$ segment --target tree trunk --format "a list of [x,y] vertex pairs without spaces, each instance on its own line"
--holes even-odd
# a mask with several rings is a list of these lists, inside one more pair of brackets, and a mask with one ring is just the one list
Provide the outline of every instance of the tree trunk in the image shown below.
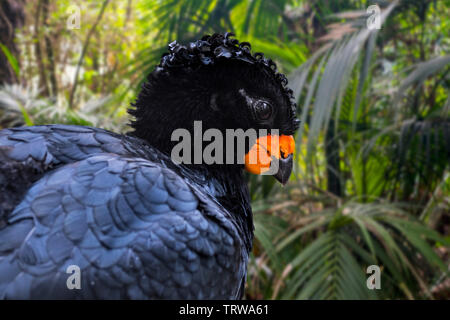
[[42,96],[49,96],[49,88],[47,82],[46,70],[45,68],[43,54],[41,48],[41,44],[40,37],[41,39],[40,28],[40,21],[43,4],[43,0],[39,0],[37,4],[35,17],[34,32],[34,39],[35,47],[36,61],[38,66],[39,74],[39,87],[42,91]]
[[[24,11],[25,1],[23,0],[2,0],[0,3],[0,41],[6,48],[10,52],[13,57],[18,57],[19,51],[14,42],[16,28],[20,28],[24,25],[25,17]],[[0,84],[9,83],[7,84],[17,83],[19,80],[10,62],[2,50],[0,50]]]
[[[50,83],[51,95],[54,99],[57,99],[58,91],[58,87],[56,78],[55,61],[53,48],[52,43],[50,36],[49,31],[46,31],[44,36],[46,52],[47,57],[46,61],[47,65],[46,68],[49,72]],[[50,30],[48,27],[49,4],[49,0],[43,0],[42,15],[43,21],[43,25],[45,29]]]

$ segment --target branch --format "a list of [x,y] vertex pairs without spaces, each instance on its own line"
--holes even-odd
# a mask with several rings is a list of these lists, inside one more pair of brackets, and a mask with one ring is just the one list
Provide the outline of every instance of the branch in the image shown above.
[[78,77],[80,69],[84,59],[89,43],[91,37],[95,31],[97,26],[101,20],[102,17],[106,7],[108,5],[109,1],[110,0],[105,0],[103,3],[98,16],[94,24],[90,30],[89,31],[84,43],[80,58],[78,62],[74,80],[74,85],[71,92],[69,102],[69,109],[73,109],[73,103],[74,97],[78,84]]

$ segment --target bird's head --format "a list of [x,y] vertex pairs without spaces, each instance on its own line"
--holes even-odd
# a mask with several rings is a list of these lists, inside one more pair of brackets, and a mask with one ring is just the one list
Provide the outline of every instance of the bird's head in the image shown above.
[[[299,122],[295,115],[296,107],[291,90],[287,86],[287,81],[284,75],[277,72],[275,63],[260,53],[252,54],[250,44],[245,42],[240,43],[229,34],[208,36],[184,46],[174,42],[169,45],[169,52],[163,55],[160,63],[149,76],[130,112],[135,118],[131,125],[135,130],[133,134],[148,141],[152,145],[169,155],[180,141],[172,141],[172,135],[175,130],[182,129],[190,133],[195,141],[196,130],[195,124],[201,122],[201,130],[206,133],[210,129],[214,130],[213,138],[209,137],[209,141],[217,142],[216,133],[223,134],[223,165],[242,167],[254,174],[273,174],[282,184],[286,183],[291,173],[294,148],[293,136]],[[235,142],[239,140],[238,135],[243,132],[245,136],[245,151],[241,155],[236,146],[229,150],[230,129],[235,131]],[[202,149],[210,143],[202,138]],[[198,150],[192,145],[193,157]],[[212,153],[217,156],[218,150]]]

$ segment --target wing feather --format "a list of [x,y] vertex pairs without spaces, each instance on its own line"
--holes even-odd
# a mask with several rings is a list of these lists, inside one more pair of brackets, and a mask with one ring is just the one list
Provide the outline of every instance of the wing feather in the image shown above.
[[[0,298],[131,298],[135,299],[154,298],[184,299],[189,298],[240,298],[237,289],[245,276],[246,257],[235,227],[225,219],[222,208],[170,169],[148,160],[109,153],[99,153],[84,159],[75,152],[72,156],[81,159],[64,165],[43,175],[28,191],[21,202],[8,217],[6,227],[0,229]],[[81,268],[82,290],[70,290],[64,285],[69,275],[64,272],[69,265],[77,265]],[[89,144],[93,144],[92,132],[86,129],[81,134],[91,134]],[[51,152],[54,161],[62,161]],[[102,141],[107,138],[101,133]]]

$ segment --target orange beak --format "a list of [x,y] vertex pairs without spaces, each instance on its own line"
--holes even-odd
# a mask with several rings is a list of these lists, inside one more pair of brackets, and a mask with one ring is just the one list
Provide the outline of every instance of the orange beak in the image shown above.
[[292,171],[293,159],[293,155],[295,148],[295,142],[293,136],[289,136],[283,135],[279,136],[275,135],[269,135],[258,138],[253,146],[245,156],[245,167],[248,172],[255,174],[259,174],[272,175],[284,185],[288,180]]

